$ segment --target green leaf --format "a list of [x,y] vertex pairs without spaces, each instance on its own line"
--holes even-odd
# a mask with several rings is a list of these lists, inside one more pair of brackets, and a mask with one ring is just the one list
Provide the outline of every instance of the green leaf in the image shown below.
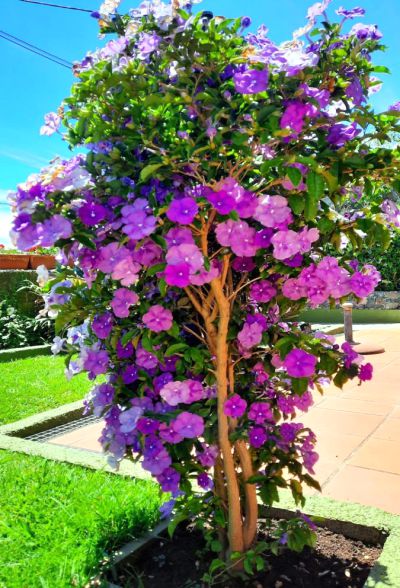
[[305,206],[305,200],[303,196],[299,195],[292,195],[288,197],[288,199],[289,205],[291,209],[296,215],[300,215],[303,211]]
[[323,177],[319,174],[313,171],[309,171],[306,182],[307,184],[307,189],[305,207],[305,219],[308,221],[314,220],[317,215],[318,209],[318,203],[320,199],[324,194],[325,182]]
[[172,345],[166,350],[165,355],[167,357],[174,355],[176,353],[184,351],[190,348],[189,347],[188,345],[184,343],[177,343]]
[[147,180],[151,178],[151,177],[159,168],[163,166],[162,162],[157,164],[151,164],[144,167],[141,171],[140,175],[140,179],[142,182],[146,182]]
[[298,186],[299,185],[301,181],[303,176],[298,168],[289,166],[286,171],[287,175],[294,186]]
[[97,249],[95,244],[86,234],[80,233],[74,233],[74,238],[87,247],[93,250]]
[[168,533],[171,538],[172,538],[174,533],[176,529],[179,524],[187,519],[187,515],[183,513],[178,513],[172,520],[169,524],[168,527]]
[[146,273],[148,276],[152,276],[164,270],[166,265],[165,263],[159,263],[149,268]]

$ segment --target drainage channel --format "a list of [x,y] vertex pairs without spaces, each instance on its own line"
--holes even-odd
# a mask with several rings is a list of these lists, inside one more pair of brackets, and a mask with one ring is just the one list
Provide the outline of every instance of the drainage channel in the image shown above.
[[70,432],[77,429],[99,422],[103,419],[97,417],[93,415],[88,415],[58,426],[25,437],[25,439],[33,441],[41,442],[45,442],[53,438]]

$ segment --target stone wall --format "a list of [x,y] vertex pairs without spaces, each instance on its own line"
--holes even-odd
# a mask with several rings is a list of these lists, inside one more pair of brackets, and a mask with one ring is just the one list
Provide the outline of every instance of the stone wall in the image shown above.
[[400,291],[385,292],[377,291],[370,296],[361,303],[354,303],[354,308],[361,309],[391,310],[395,310],[400,309]]

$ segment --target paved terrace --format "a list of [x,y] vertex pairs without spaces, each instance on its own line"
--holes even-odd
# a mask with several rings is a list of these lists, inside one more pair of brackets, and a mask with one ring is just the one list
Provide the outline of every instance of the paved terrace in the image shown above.
[[[342,391],[334,386],[327,387],[324,396],[315,397],[315,405],[302,419],[303,423],[313,429],[318,437],[317,449],[322,457],[316,467],[316,475],[322,485],[324,496],[378,507],[392,513],[400,514],[400,325],[369,326],[354,331],[357,342],[384,346],[385,353],[366,357],[374,366],[374,379],[359,386],[355,380],[347,384]],[[101,448],[97,440],[100,435],[102,424],[95,423],[52,439],[52,443],[99,452]]]

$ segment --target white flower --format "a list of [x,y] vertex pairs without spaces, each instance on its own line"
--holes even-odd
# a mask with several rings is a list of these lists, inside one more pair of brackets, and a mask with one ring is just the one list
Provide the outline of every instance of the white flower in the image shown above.
[[37,274],[37,282],[40,287],[44,287],[49,280],[50,275],[48,270],[45,265],[39,265],[36,270]]
[[53,343],[51,347],[51,352],[55,355],[59,353],[60,353],[65,342],[65,339],[58,336],[57,336],[53,339]]

